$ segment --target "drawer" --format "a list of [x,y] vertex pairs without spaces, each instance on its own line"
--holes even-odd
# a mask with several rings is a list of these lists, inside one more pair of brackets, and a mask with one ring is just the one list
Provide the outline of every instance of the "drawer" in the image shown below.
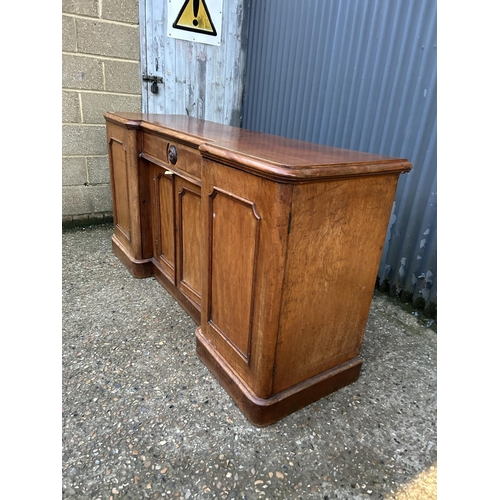
[[201,180],[201,172],[202,158],[200,153],[197,148],[187,146],[178,143],[167,136],[160,136],[150,133],[144,132],[143,137],[143,152],[171,166],[174,171],[177,169],[185,172]]

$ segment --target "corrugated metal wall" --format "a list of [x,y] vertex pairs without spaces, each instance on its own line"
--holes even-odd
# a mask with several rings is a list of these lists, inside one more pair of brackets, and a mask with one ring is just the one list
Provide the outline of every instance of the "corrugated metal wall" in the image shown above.
[[251,0],[249,10],[249,30],[243,122],[243,128],[345,148],[392,156],[408,158],[413,164],[412,172],[401,176],[379,271],[380,286],[424,309],[434,317],[437,302],[436,263],[436,215],[437,207],[436,164],[437,160],[436,141],[436,0]]

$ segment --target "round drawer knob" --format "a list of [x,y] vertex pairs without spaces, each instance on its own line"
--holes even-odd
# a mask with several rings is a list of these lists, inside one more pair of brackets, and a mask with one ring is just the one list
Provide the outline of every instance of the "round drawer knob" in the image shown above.
[[177,150],[175,146],[171,145],[169,148],[168,153],[168,160],[171,164],[175,165],[177,161]]

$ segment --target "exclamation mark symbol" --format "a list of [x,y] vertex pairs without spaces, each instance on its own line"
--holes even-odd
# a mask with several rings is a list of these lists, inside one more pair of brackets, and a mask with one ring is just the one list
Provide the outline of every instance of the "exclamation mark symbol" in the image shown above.
[[212,21],[206,4],[206,0],[185,0],[183,5],[176,19],[172,25],[173,28],[189,31],[206,35],[217,36],[217,31]]
[[198,25],[198,22],[196,18],[198,17],[199,7],[199,0],[193,0],[193,7],[194,15],[195,19],[193,21],[193,25],[196,26]]

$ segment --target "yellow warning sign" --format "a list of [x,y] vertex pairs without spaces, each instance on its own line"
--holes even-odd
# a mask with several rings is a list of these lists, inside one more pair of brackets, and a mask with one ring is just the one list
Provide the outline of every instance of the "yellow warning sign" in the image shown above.
[[211,17],[207,6],[205,0],[185,0],[185,1],[178,14],[172,26],[174,28],[212,36],[217,36],[217,31]]

